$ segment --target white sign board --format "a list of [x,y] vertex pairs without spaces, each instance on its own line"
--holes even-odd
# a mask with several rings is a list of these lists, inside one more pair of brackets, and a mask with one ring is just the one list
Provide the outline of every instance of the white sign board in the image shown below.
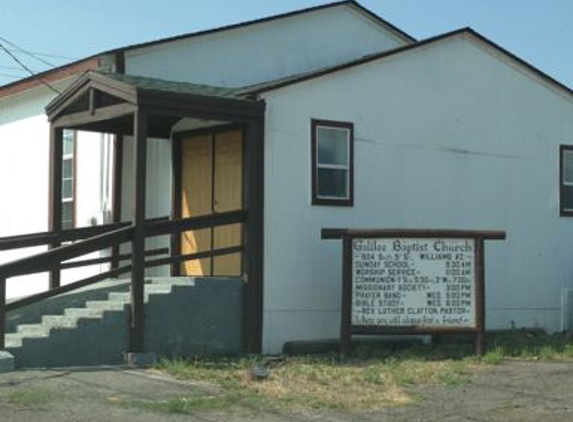
[[413,326],[430,329],[433,327],[476,328],[475,262],[475,239],[443,238],[352,238],[352,291],[351,322],[352,326],[381,326],[398,327]]

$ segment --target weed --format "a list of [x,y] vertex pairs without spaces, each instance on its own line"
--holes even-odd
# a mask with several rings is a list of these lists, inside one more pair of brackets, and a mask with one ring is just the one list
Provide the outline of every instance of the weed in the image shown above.
[[192,394],[179,397],[174,397],[164,401],[151,402],[143,401],[136,401],[127,403],[127,406],[132,407],[141,408],[159,413],[182,414],[189,414],[201,410],[224,410],[237,404],[240,400],[239,398],[231,395],[213,396],[196,395]]
[[8,403],[23,408],[37,408],[45,405],[52,401],[56,400],[57,396],[55,393],[49,390],[36,388],[32,388],[28,389],[21,389],[10,392],[7,396]]
[[481,362],[482,362],[488,365],[496,365],[500,364],[503,360],[505,354],[504,351],[503,347],[497,346],[492,350],[488,351],[483,357],[482,355]]

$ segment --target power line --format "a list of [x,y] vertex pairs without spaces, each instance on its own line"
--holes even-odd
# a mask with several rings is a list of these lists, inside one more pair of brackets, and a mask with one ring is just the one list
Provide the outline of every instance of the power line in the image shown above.
[[40,78],[31,70],[23,63],[11,52],[2,44],[0,42],[0,49],[1,49],[7,53],[15,62],[29,73],[34,77],[53,91],[58,94],[60,94],[60,91],[59,91],[47,82]]
[[[78,57],[73,57],[62,55],[47,53],[32,51],[27,50],[29,53],[34,55],[39,56],[47,57],[57,59],[69,61],[73,61],[78,60]],[[13,52],[18,51],[20,50],[13,48],[15,49],[8,49]]]
[[13,71],[24,72],[28,72],[20,67],[8,66],[0,65],[0,69]]
[[33,53],[30,52],[18,46],[5,38],[0,36],[0,40],[7,44],[11,45],[14,48],[18,51],[31,57],[51,67],[55,67],[56,66],[52,63],[39,57]]

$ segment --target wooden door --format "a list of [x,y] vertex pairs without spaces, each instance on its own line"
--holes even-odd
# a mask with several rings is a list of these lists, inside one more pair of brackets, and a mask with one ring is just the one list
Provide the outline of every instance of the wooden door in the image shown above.
[[[182,160],[181,167],[181,215],[183,218],[242,209],[243,138],[242,131],[235,129],[204,135],[196,135],[183,140],[181,147]],[[188,254],[241,245],[241,224],[233,224],[209,229],[195,230],[182,233],[181,239],[181,254]],[[241,253],[184,262],[181,266],[182,275],[225,276],[238,276],[241,272]]]

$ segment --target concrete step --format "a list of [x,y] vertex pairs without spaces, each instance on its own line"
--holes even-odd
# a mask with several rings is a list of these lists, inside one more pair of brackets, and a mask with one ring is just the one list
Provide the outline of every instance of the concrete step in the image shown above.
[[35,332],[37,333],[7,333],[5,336],[5,348],[10,352],[16,348],[21,348],[25,340],[42,339],[49,339],[49,333]]
[[110,292],[108,296],[108,300],[116,301],[119,302],[130,303],[131,299],[131,295],[130,292]]
[[146,284],[145,287],[144,291],[146,295],[153,294],[168,294],[172,292],[172,284],[164,283],[160,283],[162,284]]
[[64,310],[64,315],[76,318],[100,318],[103,316],[104,310],[100,309],[86,308],[69,308]]
[[23,325],[19,325],[17,329],[17,333],[26,336],[31,336],[36,337],[43,336],[47,337],[49,334],[50,328],[42,324],[27,324]]
[[7,333],[5,336],[5,347],[6,349],[10,349],[20,347],[22,346],[22,340],[24,336],[22,334],[18,333]]
[[121,311],[127,308],[130,303],[122,300],[96,300],[94,301],[86,301],[86,308],[92,310],[96,310],[105,312],[106,311]]
[[[76,300],[70,301],[71,306],[60,309],[61,315],[53,312],[42,315],[37,323],[18,324],[13,332],[6,335],[6,348],[15,358],[16,368],[111,364],[119,364],[123,362],[123,354],[127,349],[129,342],[129,307],[131,299],[128,282],[122,284],[128,288],[120,291],[115,283],[109,283],[114,288],[103,294],[101,287],[96,295],[85,294],[81,303]],[[175,292],[185,294],[184,289],[195,288],[195,281],[189,277],[171,278],[146,278],[144,296],[146,310],[151,316],[164,314],[163,306],[167,306],[168,295]],[[156,331],[162,336],[163,328]],[[178,302],[185,303],[181,297]]]
[[72,317],[64,315],[46,315],[42,317],[42,321],[41,325],[47,327],[51,330],[57,328],[75,328],[77,325],[77,317]]

